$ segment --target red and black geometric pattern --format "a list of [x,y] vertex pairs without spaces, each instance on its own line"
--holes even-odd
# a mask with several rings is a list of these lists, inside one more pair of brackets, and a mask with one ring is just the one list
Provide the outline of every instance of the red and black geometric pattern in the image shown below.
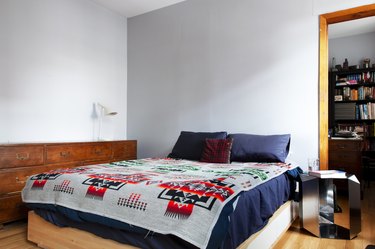
[[204,181],[200,180],[180,182],[170,182],[161,184],[158,186],[165,189],[159,194],[158,198],[161,199],[169,200],[168,206],[164,216],[181,219],[187,219],[191,215],[194,206],[196,206],[210,210],[214,204],[216,200],[223,202],[235,192],[232,188],[234,184],[224,182],[224,178],[215,179]]
[[99,200],[103,200],[104,195],[107,189],[107,188],[93,186],[89,186],[86,193],[85,197],[87,198]]
[[82,184],[89,185],[86,193],[86,197],[99,200],[103,200],[103,198],[107,189],[113,190],[117,191],[125,185],[128,184],[137,184],[144,181],[150,180],[146,174],[136,173],[138,174],[123,175],[125,174],[95,174],[89,175],[89,178],[85,180]]
[[42,173],[34,176],[29,180],[34,180],[34,181],[31,188],[33,190],[43,190],[44,187],[48,180],[54,180],[60,176],[62,174],[58,173],[52,172],[50,173]]
[[34,176],[29,180],[34,180],[34,182],[31,188],[33,190],[43,190],[44,187],[48,180],[54,180],[60,176],[64,174],[84,173],[84,172],[88,170],[89,169],[83,168],[66,168],[64,169],[53,170],[46,173],[42,173]]
[[139,200],[141,196],[141,194],[138,194],[132,193],[129,198],[119,198],[117,204],[117,205],[135,209],[143,211],[145,211],[147,207],[147,203]]
[[61,184],[57,185],[54,185],[54,187],[53,191],[54,191],[70,194],[72,195],[74,191],[74,188],[73,187],[69,187],[69,185],[71,181],[69,180],[64,180]]

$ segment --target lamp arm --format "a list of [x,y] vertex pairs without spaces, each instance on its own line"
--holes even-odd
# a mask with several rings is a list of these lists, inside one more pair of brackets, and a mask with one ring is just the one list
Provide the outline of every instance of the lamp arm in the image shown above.
[[99,112],[98,123],[99,121],[98,128],[98,140],[99,142],[102,138],[101,139],[101,134],[103,119],[104,115],[106,115],[113,116],[118,114],[118,113],[114,111],[110,111],[103,105],[97,102],[97,107],[99,108]]
[[99,120],[98,129],[98,141],[102,140],[101,139],[101,136],[102,122],[104,111],[105,107],[99,103],[97,103],[98,107],[100,108],[99,113],[98,122]]

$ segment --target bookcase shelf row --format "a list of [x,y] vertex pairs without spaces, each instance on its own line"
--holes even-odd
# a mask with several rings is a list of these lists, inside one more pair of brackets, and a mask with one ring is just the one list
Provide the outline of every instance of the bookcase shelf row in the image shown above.
[[362,85],[373,85],[375,81],[375,68],[371,68],[373,69],[363,69],[351,71],[345,71],[335,72],[333,81],[335,82],[336,87],[343,86],[349,86],[354,87]]
[[[344,122],[340,122],[337,126],[337,129],[341,131],[348,131],[355,132],[365,140],[370,139],[373,143],[375,140],[375,122],[369,123],[371,122],[362,122],[362,123],[357,120],[345,120]],[[353,122],[353,121],[357,121],[357,122]],[[374,146],[375,146],[375,144],[374,142]]]
[[335,87],[334,93],[335,95],[335,101],[338,95],[339,99],[337,100],[342,100],[346,101],[351,100],[357,101],[358,100],[366,100],[370,101],[375,99],[375,86],[373,87],[365,86],[361,86],[357,88],[353,88],[345,86],[341,88]]
[[363,104],[357,104],[353,102],[347,102],[349,103],[335,104],[334,110],[335,114],[334,118],[338,121],[343,120],[351,120],[349,119],[358,120],[375,120],[375,103],[368,102]]

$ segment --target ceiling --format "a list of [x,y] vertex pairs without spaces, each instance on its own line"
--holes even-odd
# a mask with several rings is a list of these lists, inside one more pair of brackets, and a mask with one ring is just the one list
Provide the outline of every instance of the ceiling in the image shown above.
[[90,0],[92,1],[124,16],[128,18],[148,12],[165,7],[171,5],[181,2],[186,0]]
[[350,21],[333,24],[328,25],[329,29],[328,31],[329,37],[329,39],[339,38],[356,35],[367,33],[375,32],[375,16],[371,17],[369,17]]
[[[187,0],[90,0],[108,9],[118,13],[128,18],[135,16],[158,9],[178,3]],[[369,17],[351,21],[334,24],[329,25],[329,39],[339,38],[344,37],[362,34],[365,33],[375,32],[375,17]]]

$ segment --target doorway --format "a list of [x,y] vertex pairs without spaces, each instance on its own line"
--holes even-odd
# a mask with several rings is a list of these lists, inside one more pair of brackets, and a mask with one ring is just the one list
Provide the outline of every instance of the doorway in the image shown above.
[[320,28],[319,49],[319,153],[320,169],[324,170],[328,168],[328,105],[329,101],[328,94],[328,25],[341,22],[349,21],[372,16],[375,16],[375,4],[363,6],[321,15],[320,16],[319,23]]

